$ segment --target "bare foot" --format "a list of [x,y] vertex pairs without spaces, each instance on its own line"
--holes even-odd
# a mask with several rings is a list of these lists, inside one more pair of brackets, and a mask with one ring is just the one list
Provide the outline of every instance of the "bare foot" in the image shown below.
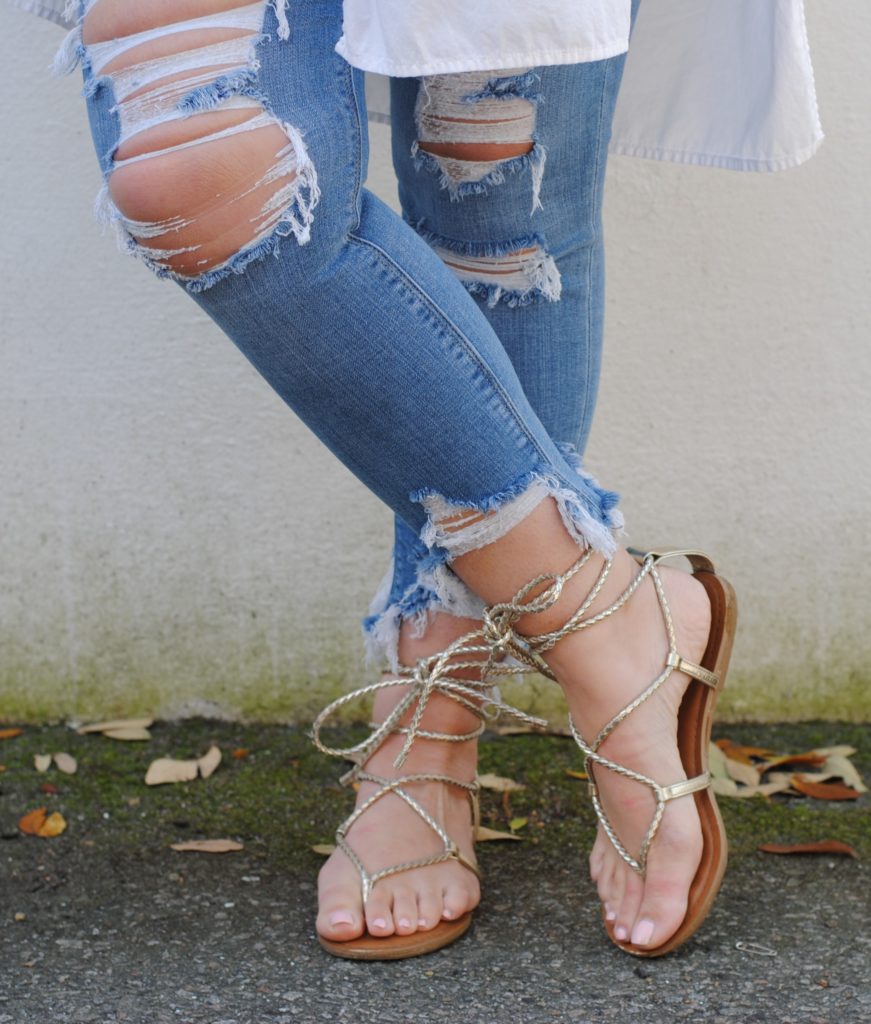
[[[562,638],[546,658],[564,688],[574,723],[588,744],[623,706],[633,702],[664,669],[668,648],[666,629],[652,579],[648,578],[621,609],[593,626]],[[678,929],[686,913],[688,892],[701,859],[702,835],[694,800],[688,798],[669,801],[649,853],[644,876],[631,868],[613,846],[601,827],[590,859],[590,869],[616,940],[642,947],[658,947]],[[690,678],[674,671],[659,689],[616,727],[598,748],[602,756],[667,785],[687,778],[677,747],[677,712]],[[604,812],[627,852],[637,860],[655,809],[654,795],[647,786],[596,765],[595,776]],[[710,604],[703,586],[684,571],[660,566],[658,570],[673,618],[679,654],[697,664],[703,656],[710,628]],[[610,578],[589,613],[593,614],[611,604],[638,571],[638,566],[622,551],[615,558]]]
[[[333,941],[347,941],[367,932],[373,936],[405,935],[433,929],[440,921],[459,918],[478,904],[481,893],[476,875],[454,859],[388,876],[376,882],[364,907],[359,872],[342,850],[336,850],[320,871],[318,933]],[[375,802],[348,831],[347,841],[370,873],[398,864],[444,853],[443,839],[400,797],[392,793]],[[367,760],[366,772],[389,779],[416,774],[440,774],[471,783],[475,780],[477,764],[477,741],[449,742],[417,738],[402,769],[397,770],[392,764],[404,741],[404,735],[393,735]],[[403,787],[441,826],[466,858],[474,864],[473,827],[469,796],[464,789],[438,782],[413,782]],[[436,693],[430,698],[421,726],[428,731],[461,734],[475,730],[479,718],[450,699]],[[402,690],[385,690],[375,712],[376,720],[382,721]],[[380,787],[370,782],[361,782],[355,806],[360,806]]]

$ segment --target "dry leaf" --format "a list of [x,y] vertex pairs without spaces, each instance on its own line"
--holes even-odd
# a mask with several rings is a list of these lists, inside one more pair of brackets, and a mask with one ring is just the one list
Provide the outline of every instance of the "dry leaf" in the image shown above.
[[44,782],[39,787],[41,792],[48,794],[56,794],[59,792],[59,788],[54,784],[50,782]]
[[799,792],[816,799],[829,800],[853,800],[858,798],[860,794],[855,790],[840,783],[822,782],[815,782],[800,774],[794,774],[792,778],[792,787]]
[[868,788],[864,783],[858,771],[845,755],[839,754],[832,754],[827,757],[822,770],[831,777],[839,777],[850,787],[861,793],[868,792]]
[[34,766],[37,772],[43,773],[43,772],[47,771],[51,764],[52,759],[50,754],[36,754],[34,757]]
[[72,756],[65,752],[58,752],[53,755],[53,759],[56,766],[60,771],[66,774],[75,774],[77,770],[77,762]]
[[492,774],[485,774],[478,777],[478,782],[481,788],[498,792],[511,792],[520,790],[524,790],[526,786],[508,778],[502,777]]
[[510,820],[509,827],[512,833],[516,833],[528,823],[528,818],[524,817],[518,817]]
[[314,853],[324,856],[329,856],[334,852],[336,848],[334,845],[326,844],[314,844],[311,848]]
[[732,759],[728,754],[724,757],[727,772],[730,778],[747,786],[757,786],[760,780],[759,771],[749,763],[745,763]]
[[734,793],[726,794],[721,795],[731,796],[739,798],[748,798],[758,796],[762,796],[767,797],[779,793],[787,791],[790,787],[790,781],[788,777],[787,779],[778,781],[759,783],[752,786],[746,786],[738,787]]
[[476,842],[481,842],[507,840],[521,841],[521,837],[516,835],[491,829],[485,826],[478,826],[475,838]]
[[727,770],[726,759],[725,755],[718,745],[711,743],[708,748],[709,771],[713,779],[719,779],[732,781]]
[[151,734],[146,727],[129,726],[121,728],[104,730],[102,735],[108,738],[121,741],[147,741],[152,738]]
[[206,754],[199,758],[197,762],[201,777],[205,779],[211,776],[220,764],[222,757],[220,749],[216,745],[212,745],[209,749]]
[[46,807],[41,807],[23,816],[18,823],[20,830],[25,833],[46,838],[56,836],[62,833],[66,827],[66,821],[60,813],[54,812],[46,817]]
[[724,778],[712,776],[711,783],[711,788],[716,795],[721,796],[736,796],[738,793],[738,787],[736,782],[730,778]]
[[20,830],[26,834],[37,835],[40,829],[45,822],[46,818],[46,808],[42,807],[28,813],[19,819],[18,825]]
[[231,756],[235,759],[240,759],[248,757],[251,751],[247,748],[236,748],[231,752]]
[[156,785],[189,781],[197,778],[198,764],[197,760],[179,760],[168,758],[155,759],[149,766],[145,778],[145,785]]
[[14,738],[23,734],[23,729],[19,728],[5,728],[0,730],[0,740],[2,740]]
[[587,773],[568,769],[565,769],[565,774],[570,777],[577,779],[584,780],[589,780],[589,776]]
[[46,819],[37,834],[42,837],[54,837],[61,834],[66,829],[67,825],[66,821],[59,812],[52,812]]
[[238,851],[244,849],[243,844],[227,839],[211,839],[209,840],[194,840],[171,844],[171,849],[182,852],[201,852],[214,854]]
[[772,750],[739,744],[728,738],[721,738],[716,741],[716,746],[729,758],[744,764],[753,765],[754,759],[767,760],[778,756],[777,752]]
[[105,721],[91,724],[78,729],[79,734],[83,734],[99,732],[104,733],[108,731],[116,731],[126,729],[146,729],[153,724],[154,718],[139,718]]
[[806,765],[810,767],[820,766],[825,763],[826,756],[814,751],[809,751],[804,753],[783,755],[772,758],[766,761],[764,765],[760,765],[760,772],[765,773],[774,768],[781,768],[787,765],[797,765],[801,766]]
[[5,764],[0,764],[0,773],[6,772],[7,768]]
[[858,854],[855,849],[847,844],[837,840],[819,840],[821,841],[792,844],[779,844],[769,843],[760,845],[758,849],[763,852],[775,854],[800,854],[804,853],[817,854],[842,854],[858,860]]
[[857,750],[853,747],[844,745],[830,747],[816,748],[814,752],[827,758],[833,756],[850,757],[856,754]]

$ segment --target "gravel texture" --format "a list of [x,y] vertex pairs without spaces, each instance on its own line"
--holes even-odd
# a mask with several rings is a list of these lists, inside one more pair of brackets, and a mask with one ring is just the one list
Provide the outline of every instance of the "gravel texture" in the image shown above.
[[[560,823],[540,808],[539,842],[481,844],[486,894],[471,931],[455,945],[427,957],[393,963],[362,964],[332,958],[319,948],[312,930],[318,857],[310,850],[310,835],[295,831],[293,794],[321,784],[330,817],[343,798],[313,776],[272,800],[270,817],[258,810],[259,831],[237,824],[233,837],[246,843],[242,852],[216,856],[174,853],[167,844],[181,838],[225,834],[199,816],[215,781],[254,770],[228,758],[213,779],[161,789],[163,803],[150,806],[151,790],[135,793],[133,776],[123,784],[132,817],[122,820],[111,795],[87,797],[93,814],[78,813],[72,794],[99,761],[84,754],[109,749],[107,739],[65,737],[68,750],[81,740],[79,774],[37,776],[28,762],[33,748],[57,749],[65,734],[55,727],[0,746],[0,858],[0,1024],[176,1024],[284,1024],[321,1021],[383,1024],[597,1022],[675,1022],[763,1024],[856,1024],[871,1021],[871,948],[869,887],[864,860],[825,856],[773,857],[739,841],[720,899],[698,936],[675,954],[658,961],[634,960],[609,945],[580,853],[591,828],[551,843]],[[39,799],[70,814],[65,834],[46,840],[18,834],[16,818]],[[240,738],[229,724],[162,725],[166,749],[196,748],[207,731],[227,749]],[[286,750],[274,729],[262,751],[295,771],[301,737],[284,731]],[[868,796],[835,812],[868,833]],[[510,763],[513,738],[488,743],[488,769]],[[298,837],[287,848],[264,841],[264,836],[287,832]],[[156,753],[127,745],[122,755],[146,761]],[[38,792],[47,777],[61,789],[54,797]],[[754,841],[785,838],[760,825]],[[306,826],[326,827],[305,803]],[[753,733],[761,746],[774,739],[766,726]],[[499,827],[500,801],[491,801],[491,823]],[[250,726],[242,739],[255,745],[259,731]],[[547,738],[537,739],[542,756],[550,750]]]

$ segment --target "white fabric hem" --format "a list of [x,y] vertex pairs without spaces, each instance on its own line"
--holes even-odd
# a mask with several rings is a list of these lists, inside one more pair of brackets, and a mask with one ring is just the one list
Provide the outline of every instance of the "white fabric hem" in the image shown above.
[[33,13],[46,19],[51,21],[59,26],[67,28],[71,27],[70,22],[64,19],[62,11],[56,10],[55,8],[39,2],[36,0],[7,0],[11,5],[16,8],[29,13]]
[[824,135],[821,130],[811,145],[796,153],[778,158],[750,158],[703,153],[678,151],[630,143],[612,142],[608,148],[611,154],[721,169],[763,172],[776,172],[793,168],[809,160],[816,152],[824,139]]
[[628,39],[624,38],[593,48],[577,48],[561,51],[525,51],[514,53],[499,52],[491,54],[485,53],[451,60],[441,59],[404,64],[353,53],[343,34],[335,48],[336,52],[355,68],[389,77],[418,77],[431,75],[519,67],[535,67],[592,62],[607,59],[628,52]]

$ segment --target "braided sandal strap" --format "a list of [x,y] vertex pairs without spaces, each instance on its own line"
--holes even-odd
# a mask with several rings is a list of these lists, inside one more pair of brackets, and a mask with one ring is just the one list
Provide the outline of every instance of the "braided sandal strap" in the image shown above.
[[[360,876],[364,904],[378,880],[398,873],[455,859],[480,878],[476,865],[465,857],[442,827],[406,789],[409,784],[421,782],[439,783],[464,790],[469,796],[475,833],[479,824],[478,784],[438,774],[412,774],[389,779],[367,772],[364,765],[392,734],[405,736],[402,747],[393,765],[401,770],[415,741],[421,739],[459,743],[475,739],[483,733],[487,719],[495,719],[501,712],[532,728],[546,728],[548,723],[503,702],[491,681],[494,677],[517,674],[517,668],[503,662],[501,648],[491,642],[486,624],[460,637],[439,653],[419,660],[415,666],[402,668],[396,677],[367,685],[339,697],[326,706],[314,720],[311,736],[317,749],[328,755],[352,761],[355,765],[341,780],[344,785],[359,781],[374,783],[379,788],[336,829],[336,844],[355,866]],[[390,866],[374,872],[368,872],[347,838],[349,830],[376,802],[391,794],[399,798],[429,826],[442,842],[443,850],[435,855]],[[406,687],[406,691],[382,723],[370,723],[371,733],[359,743],[346,747],[335,747],[324,741],[322,734],[328,720],[342,707],[361,698],[398,686]],[[445,696],[477,715],[480,721],[476,728],[466,733],[451,734],[422,729],[421,724],[428,702],[435,693]],[[481,678],[472,680],[456,678],[456,672],[473,669]],[[399,725],[410,714],[408,725]]]
[[[717,687],[718,679],[715,674],[681,657],[677,650],[674,624],[657,565],[666,558],[685,557],[699,570],[712,571],[714,566],[704,553],[689,551],[652,552],[641,556],[639,570],[625,589],[611,605],[591,616],[588,612],[612,571],[612,560],[606,559],[593,586],[577,610],[559,629],[535,636],[519,636],[512,626],[521,615],[547,610],[559,599],[567,582],[589,562],[593,552],[589,549],[564,574],[544,574],[531,581],[509,602],[493,606],[484,616],[499,638],[501,647],[524,662],[528,671],[540,671],[551,679],[555,678],[542,656],[566,636],[593,626],[619,611],[629,600],[649,575],[654,584],[667,635],[669,650],[663,670],[636,698],[620,710],[605,724],[591,743],[586,741],[570,717],[569,722],[573,737],[584,754],[593,806],[603,830],[621,858],[638,874],[645,875],[649,849],[657,833],[668,801],[690,795],[711,785],[709,773],[664,786],[649,777],[610,760],[599,753],[600,746],[626,718],[660,689],[673,672],[680,671],[711,687]],[[594,764],[644,785],[652,791],[655,801],[655,810],[636,858],[632,856],[618,837],[603,808],[593,770]],[[550,585],[535,597],[527,600],[527,594],[545,582]]]

